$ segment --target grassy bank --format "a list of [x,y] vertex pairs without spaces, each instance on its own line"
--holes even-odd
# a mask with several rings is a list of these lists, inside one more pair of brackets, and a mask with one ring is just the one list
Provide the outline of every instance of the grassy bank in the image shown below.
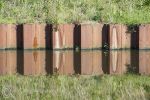
[[95,21],[109,23],[123,23],[128,24],[145,23],[149,23],[150,21],[150,0],[0,0],[0,23],[36,23],[34,22],[43,23],[56,23],[54,24],[63,23],[75,23],[89,21]]
[[34,77],[14,76],[1,76],[0,79],[0,98],[2,99],[33,100],[37,99],[42,100],[48,100],[53,99],[57,100],[61,99],[66,100],[90,100],[92,99],[97,100],[101,99],[102,100],[143,100],[150,99],[150,78],[147,76],[128,75],[118,76],[113,76],[105,75],[103,76],[74,76],[46,76]]

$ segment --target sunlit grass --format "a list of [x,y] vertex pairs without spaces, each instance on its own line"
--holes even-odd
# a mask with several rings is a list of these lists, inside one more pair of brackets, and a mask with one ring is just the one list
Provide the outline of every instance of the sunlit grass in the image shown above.
[[89,100],[93,99],[100,100],[142,100],[149,99],[150,95],[150,78],[147,76],[130,75],[114,76],[107,75],[101,76],[56,76],[58,75],[50,76],[31,76],[33,77],[25,76],[21,76],[15,75],[17,76],[1,76],[0,79],[0,98],[3,99],[10,99],[25,100],[29,99],[32,100],[38,99],[47,100],[51,99],[60,100],[64,99],[67,100],[77,100],[75,99],[82,100]]
[[122,23],[129,24],[150,23],[150,1],[148,0],[1,0],[0,3],[0,23],[49,23],[53,23],[57,24],[62,23],[76,23],[88,21],[95,21],[109,23]]

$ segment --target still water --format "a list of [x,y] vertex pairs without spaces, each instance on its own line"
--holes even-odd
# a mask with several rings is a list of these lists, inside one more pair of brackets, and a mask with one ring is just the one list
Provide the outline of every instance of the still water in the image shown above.
[[13,50],[15,51],[0,51],[0,75],[5,75],[14,74],[18,73],[22,75],[45,75],[49,74],[70,75],[76,74],[87,75],[95,75],[110,74],[112,75],[117,74],[117,75],[129,73],[146,75],[150,75],[150,51],[131,51],[127,50],[117,51],[97,51],[99,50],[91,51],[83,51],[79,52],[71,51],[46,51],[42,50],[32,51],[17,51]]

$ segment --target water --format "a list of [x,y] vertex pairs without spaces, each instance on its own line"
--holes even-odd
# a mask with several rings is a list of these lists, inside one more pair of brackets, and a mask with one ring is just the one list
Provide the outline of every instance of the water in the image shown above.
[[129,73],[146,75],[150,75],[150,51],[131,51],[127,50],[119,51],[97,51],[99,50],[91,51],[83,51],[79,52],[71,51],[39,51],[17,51],[13,50],[15,51],[0,51],[0,75],[9,75],[18,73],[22,75],[45,75],[49,74],[70,75],[78,74],[85,75],[98,75],[109,74],[114,75],[114,74],[118,75],[125,74]]

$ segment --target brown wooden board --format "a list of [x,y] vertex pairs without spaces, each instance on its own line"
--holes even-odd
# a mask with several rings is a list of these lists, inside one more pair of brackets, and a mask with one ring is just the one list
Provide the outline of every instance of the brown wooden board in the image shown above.
[[73,38],[74,34],[73,36],[74,32],[74,27],[76,27],[72,24],[64,24],[63,27],[64,39],[65,37],[64,41],[65,39],[64,48],[68,48],[73,49],[74,45],[73,46],[74,42],[73,44]]
[[122,47],[120,48],[125,49],[130,49],[131,47],[131,35],[132,33],[128,30],[128,26],[124,25],[122,25],[122,33],[121,31],[122,35],[121,37],[122,39],[122,45],[121,43]]
[[150,24],[146,24],[144,25],[140,25],[139,28],[139,49],[150,49]]
[[92,25],[88,24],[81,24],[81,49],[92,49],[93,47],[93,30]]
[[63,25],[58,25],[60,26],[53,26],[53,49],[62,49],[64,44],[64,40],[62,39],[64,39],[63,30]]
[[6,48],[10,49],[15,48],[16,50],[17,46],[17,41],[16,36],[17,38],[16,34],[17,35],[16,29],[16,25],[10,24],[0,24],[0,49],[8,49]]
[[16,49],[17,47],[17,30],[16,25],[11,24],[7,24],[7,25],[5,29],[5,30],[7,33],[6,38],[7,36],[7,42],[6,40],[7,44],[7,47],[6,48],[12,49],[12,48]]
[[23,31],[24,29],[23,35],[24,33],[24,49],[39,49],[44,48],[45,50],[46,46],[46,24],[25,24],[24,27]]
[[129,49],[131,46],[131,34],[128,30],[128,27],[126,25],[120,24],[111,24],[110,27],[109,40],[110,38],[109,42],[110,46],[110,49]]
[[39,38],[38,40],[38,35],[35,30],[35,26],[37,25],[33,24],[24,24],[23,29],[24,32],[23,33],[24,37],[23,35],[24,39],[24,49],[37,49],[39,45],[38,42]]
[[[36,24],[36,33],[39,33],[39,37],[38,35],[39,41],[39,48],[44,49],[46,48],[46,24]],[[49,35],[48,34],[48,36],[49,36]]]
[[102,48],[102,29],[104,25],[102,24],[96,23],[98,24],[94,24],[92,25],[93,29],[93,44],[92,48]]
[[6,37],[7,35],[6,29],[5,29],[7,25],[3,24],[1,24],[0,27],[0,49],[6,49],[7,45],[7,41],[6,43],[7,39]]
[[122,34],[121,36],[122,28],[122,26],[121,25],[113,24],[115,25],[110,25],[110,36],[109,34],[110,38],[109,36],[110,41],[109,39],[110,43],[110,49],[121,49],[122,47],[121,42],[122,44],[122,37],[121,39]]

